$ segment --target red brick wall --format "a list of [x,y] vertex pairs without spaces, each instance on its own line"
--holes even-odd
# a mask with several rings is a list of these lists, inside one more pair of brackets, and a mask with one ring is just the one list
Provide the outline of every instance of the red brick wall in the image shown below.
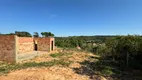
[[34,45],[33,38],[31,37],[18,37],[18,54],[27,52],[34,51]]
[[35,42],[37,42],[37,49],[40,51],[50,51],[50,38],[34,38]]
[[50,51],[51,49],[51,42],[56,40],[53,39],[55,38],[39,38],[23,37],[18,37],[14,35],[0,35],[0,60],[2,61],[11,62],[9,63],[16,62],[16,54],[19,53],[23,53],[27,52],[34,51],[34,41],[37,42],[38,51]]
[[16,48],[15,37],[17,36],[11,35],[1,35],[0,38],[0,60],[2,61],[11,62],[15,62],[16,60]]

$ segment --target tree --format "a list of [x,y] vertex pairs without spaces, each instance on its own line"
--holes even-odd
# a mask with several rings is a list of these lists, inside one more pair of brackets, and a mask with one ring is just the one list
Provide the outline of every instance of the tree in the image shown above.
[[127,35],[129,36],[124,36],[120,38],[117,46],[116,51],[120,54],[122,55],[120,56],[125,56],[126,60],[126,64],[128,68],[129,65],[129,61],[130,57],[136,55],[138,51],[138,45],[139,41],[138,43],[138,37],[137,36],[133,36]]
[[41,32],[41,34],[43,37],[47,37],[52,36],[53,38],[54,34],[50,32]]
[[135,56],[141,52],[140,49],[141,51],[140,47],[141,49],[142,43],[141,45],[142,39],[140,36],[127,35],[129,36],[120,36],[113,39],[111,39],[106,42],[107,50],[111,52],[108,53],[111,53],[113,57],[119,57],[119,59],[123,60],[126,64],[127,68],[129,65],[129,61],[133,59],[134,57]]
[[15,31],[15,34],[20,37],[32,37],[32,36],[29,32],[23,31]]
[[34,37],[39,37],[39,36],[38,32],[34,32],[33,38]]

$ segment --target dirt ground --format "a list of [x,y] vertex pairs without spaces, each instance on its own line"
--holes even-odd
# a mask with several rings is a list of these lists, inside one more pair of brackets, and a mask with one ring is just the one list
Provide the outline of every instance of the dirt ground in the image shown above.
[[[46,67],[34,68],[30,68],[19,70],[13,71],[9,73],[5,76],[0,76],[0,80],[91,80],[89,76],[85,75],[77,74],[73,69],[73,68],[77,68],[81,67],[81,63],[80,65],[79,63],[87,59],[89,55],[90,56],[96,56],[94,55],[93,54],[79,51],[71,51],[73,50],[64,51],[60,49],[58,49],[53,52],[46,54],[36,57],[33,59],[25,61],[23,61],[23,63],[28,62],[33,62],[31,61],[40,62],[50,61],[54,59],[63,59],[68,61],[72,61],[72,62],[68,67],[64,67],[59,65],[57,65],[50,67]],[[59,52],[69,52],[73,54],[68,55],[55,58],[51,57],[50,54],[57,53]],[[103,78],[94,79],[97,80],[106,80],[106,79],[102,77]]]

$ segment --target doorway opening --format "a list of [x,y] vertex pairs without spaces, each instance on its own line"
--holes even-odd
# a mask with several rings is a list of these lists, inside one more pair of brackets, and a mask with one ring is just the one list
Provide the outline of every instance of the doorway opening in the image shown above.
[[51,45],[51,49],[53,52],[54,46],[54,42],[52,40]]
[[37,42],[35,40],[34,45],[34,50],[37,51],[38,50],[37,46]]

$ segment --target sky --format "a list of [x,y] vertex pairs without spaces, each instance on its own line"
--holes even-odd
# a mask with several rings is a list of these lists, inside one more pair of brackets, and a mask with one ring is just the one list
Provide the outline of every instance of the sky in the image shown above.
[[27,31],[33,34],[33,32],[49,32],[49,31],[55,34],[55,36],[67,36],[92,35],[118,35],[137,34],[142,35],[142,0],[0,0],[0,33],[11,33],[17,31]]

